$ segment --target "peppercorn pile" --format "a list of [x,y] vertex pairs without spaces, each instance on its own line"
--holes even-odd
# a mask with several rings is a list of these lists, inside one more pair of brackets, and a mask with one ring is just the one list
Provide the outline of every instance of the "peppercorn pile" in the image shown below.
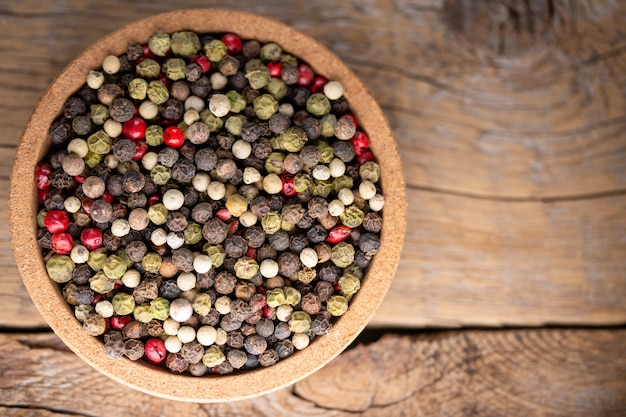
[[37,216],[39,241],[49,277],[60,285],[64,297],[87,333],[102,338],[106,354],[112,358],[146,359],[178,373],[187,372],[197,376],[273,365],[331,330],[333,320],[346,312],[351,298],[359,290],[364,271],[379,248],[384,199],[379,188],[380,169],[369,147],[369,140],[350,111],[341,83],[316,76],[308,65],[282,50],[280,45],[240,39],[236,34],[199,34],[183,30],[172,34],[154,33],[146,45],[131,44],[124,55],[105,57],[100,70],[89,72],[85,85],[66,102],[62,113],[49,128],[50,152],[36,168],[36,182],[42,207]]

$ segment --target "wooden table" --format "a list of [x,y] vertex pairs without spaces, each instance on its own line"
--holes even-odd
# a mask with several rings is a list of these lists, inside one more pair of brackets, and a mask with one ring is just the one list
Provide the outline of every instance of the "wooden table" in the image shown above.
[[[620,326],[626,323],[626,3],[606,0],[531,0],[527,1],[397,0],[289,2],[241,0],[235,3],[214,1],[6,0],[0,4],[0,195],[0,352],[0,416],[242,415],[417,416],[626,416],[626,330]],[[273,17],[311,35],[339,55],[362,79],[380,103],[391,124],[403,158],[409,198],[409,222],[401,265],[384,304],[360,343],[314,375],[296,385],[258,399],[219,405],[197,405],[163,400],[129,390],[90,369],[60,343],[30,302],[12,257],[5,206],[13,153],[24,125],[46,86],[75,55],[101,36],[137,18],[171,9],[186,7],[228,7]]]

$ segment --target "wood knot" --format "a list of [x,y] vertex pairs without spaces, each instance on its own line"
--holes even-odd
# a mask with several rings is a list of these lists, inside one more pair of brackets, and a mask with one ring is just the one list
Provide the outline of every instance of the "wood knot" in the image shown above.
[[446,0],[443,9],[443,18],[445,23],[459,38],[477,48],[483,49],[500,56],[510,57],[521,54],[547,35],[554,20],[555,10],[554,0]]

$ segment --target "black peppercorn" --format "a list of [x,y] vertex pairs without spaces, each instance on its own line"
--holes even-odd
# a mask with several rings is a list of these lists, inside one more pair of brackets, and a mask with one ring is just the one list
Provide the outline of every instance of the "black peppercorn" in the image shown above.
[[173,148],[169,147],[164,147],[158,154],[158,163],[163,166],[171,168],[178,161],[180,156],[177,150]]
[[246,240],[242,237],[237,235],[233,235],[235,236],[228,237],[224,242],[223,246],[227,256],[235,258],[239,258],[245,255],[248,247]]
[[133,103],[129,100],[124,98],[115,98],[111,103],[109,110],[109,114],[112,119],[121,123],[123,123],[131,119],[134,115],[134,107]]
[[147,252],[147,247],[144,242],[139,240],[135,240],[128,243],[125,248],[125,251],[130,260],[134,262],[141,262],[143,258]]
[[175,280],[164,280],[159,289],[160,296],[172,300],[179,297],[181,293],[181,291],[177,284]]
[[132,210],[132,209],[139,208],[145,208],[147,205],[147,196],[142,192],[138,192],[136,193],[132,193],[128,195],[127,202],[127,207]]
[[193,341],[188,343],[183,344],[180,351],[181,356],[190,364],[194,364],[200,362],[204,354],[204,349],[202,345],[196,341]]
[[214,287],[217,293],[225,295],[229,294],[233,292],[235,288],[237,280],[235,276],[229,272],[223,271],[216,275],[214,282]]
[[188,249],[183,247],[172,251],[172,260],[174,264],[180,271],[189,272],[193,271],[193,261],[194,257],[192,252]]
[[145,176],[138,171],[130,170],[126,172],[123,178],[123,187],[125,192],[132,193],[136,193],[142,190],[145,184]]
[[312,243],[318,243],[322,242],[326,239],[328,235],[328,231],[320,225],[319,224],[312,226],[307,232],[307,236]]
[[333,143],[334,153],[335,156],[340,159],[344,162],[350,162],[356,155],[353,147],[350,141],[344,140],[340,140],[342,141],[337,141]]
[[112,152],[116,159],[120,162],[127,162],[132,161],[136,151],[136,146],[134,142],[128,139],[122,138],[115,141]]
[[117,174],[110,176],[106,183],[106,191],[115,197],[121,196],[124,192],[124,186],[123,177]]
[[202,76],[201,78],[196,81],[191,83],[190,89],[193,94],[201,98],[206,98],[210,94],[211,90],[211,85],[209,80],[206,76]]
[[237,330],[241,327],[242,323],[241,321],[238,321],[234,319],[230,313],[225,315],[224,315],[220,322],[220,326],[224,331],[229,332]]
[[176,121],[182,119],[184,112],[184,107],[182,102],[174,98],[170,98],[164,103],[159,105],[159,113],[162,118],[168,120]]
[[257,226],[251,226],[246,229],[242,237],[246,240],[248,246],[252,248],[258,248],[262,246],[265,241],[266,234],[261,227]]
[[305,234],[295,234],[290,237],[289,247],[292,251],[296,253],[300,253],[303,249],[309,245],[309,240]]
[[86,112],[86,107],[85,103],[81,98],[77,97],[70,97],[66,102],[64,108],[64,116],[69,119],[71,119],[77,116]]
[[229,347],[236,349],[242,348],[244,344],[244,337],[240,331],[232,331],[227,334],[227,342],[226,342]]
[[176,162],[172,168],[172,178],[177,181],[183,184],[190,183],[196,173],[196,169],[194,163],[186,159],[181,159]]

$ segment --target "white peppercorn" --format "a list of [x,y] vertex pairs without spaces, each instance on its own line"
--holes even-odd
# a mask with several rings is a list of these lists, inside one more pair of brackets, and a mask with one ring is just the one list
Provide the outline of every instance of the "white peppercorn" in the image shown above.
[[138,286],[141,281],[141,275],[137,270],[131,269],[125,272],[121,279],[123,284],[127,287],[130,288],[134,288]]
[[102,68],[106,73],[111,74],[116,74],[120,69],[121,65],[120,61],[118,57],[114,55],[109,55],[104,58],[104,59],[102,63]]
[[289,103],[282,103],[279,107],[279,112],[290,118],[294,115],[294,111],[293,106]]
[[130,213],[128,218],[128,222],[131,229],[135,230],[140,231],[144,230],[148,225],[150,223],[150,219],[146,210],[142,208],[134,208]]
[[95,306],[95,311],[103,317],[106,318],[112,317],[114,313],[114,309],[112,303],[108,300],[102,300],[98,302],[97,302]]
[[246,184],[253,184],[261,180],[262,178],[261,174],[260,173],[256,168],[252,167],[246,167],[243,172],[243,182]]
[[247,159],[252,152],[252,147],[250,143],[242,139],[240,139],[233,143],[231,150],[234,156],[239,159]]
[[293,308],[291,305],[287,304],[283,304],[283,305],[278,306],[276,310],[276,317],[279,321],[284,322],[288,322],[291,318],[293,312]]
[[335,199],[330,202],[328,206],[328,210],[329,214],[333,216],[337,216],[341,215],[344,211],[345,207],[342,201],[338,199]]
[[210,81],[212,89],[215,90],[221,90],[225,88],[227,86],[228,82],[228,78],[219,72],[214,72],[210,77]]
[[197,96],[193,95],[191,95],[185,100],[184,105],[185,111],[194,110],[199,113],[205,108],[205,103],[203,99]]
[[174,189],[170,189],[163,194],[163,206],[170,211],[174,211],[180,209],[184,204],[185,199],[184,195],[180,190]]
[[343,206],[348,206],[352,204],[354,201],[354,196],[353,191],[347,188],[342,188],[344,189],[339,190],[337,198],[345,205]]
[[203,192],[206,191],[211,181],[209,174],[205,172],[200,172],[195,175],[192,179],[192,185],[195,190],[199,192]]
[[257,223],[258,219],[258,217],[250,211],[246,211],[239,216],[239,221],[242,226],[247,228],[253,226]]
[[70,213],[76,213],[81,207],[81,201],[75,196],[71,196],[64,200],[64,208]]
[[380,194],[375,194],[374,196],[369,199],[369,206],[371,210],[376,212],[381,211],[384,205],[384,196]]
[[169,335],[174,336],[177,334],[180,327],[180,323],[175,320],[171,318],[169,318],[164,321],[162,326],[165,333]]
[[144,100],[139,107],[139,115],[143,118],[147,120],[151,120],[158,116],[159,112],[158,106],[150,100]]
[[224,184],[218,181],[212,181],[207,188],[207,193],[209,197],[213,200],[218,201],[222,199],[226,194],[226,188]]
[[119,161],[114,155],[110,154],[106,155],[104,159],[104,163],[108,168],[112,169],[116,169],[119,165]]
[[91,88],[95,90],[99,89],[103,84],[104,82],[104,76],[101,72],[91,70],[93,71],[90,71],[87,77],[87,85]]
[[328,99],[332,100],[336,100],[342,97],[343,93],[343,87],[341,83],[337,81],[329,81],[323,88],[324,93]]
[[278,275],[279,269],[279,264],[275,260],[271,259],[264,259],[261,263],[259,268],[260,272],[263,277],[270,278]]
[[197,341],[204,346],[209,346],[215,343],[217,336],[217,330],[212,326],[205,325],[199,328],[196,334]]
[[185,241],[184,234],[180,232],[170,232],[167,236],[166,242],[168,246],[172,249],[177,249],[181,247],[185,244]]
[[201,273],[205,273],[209,271],[210,270],[212,266],[212,262],[210,257],[206,255],[203,254],[199,254],[194,257],[193,263],[193,267],[196,272]]
[[308,247],[301,250],[300,255],[300,259],[302,263],[304,266],[312,268],[316,266],[318,262],[318,257],[316,251],[313,249]]
[[295,333],[292,338],[292,343],[293,345],[296,349],[301,350],[305,348],[309,345],[310,341],[310,340],[309,336],[305,333]]
[[158,163],[158,154],[154,152],[150,151],[151,152],[148,152],[143,156],[141,161],[143,166],[146,170],[151,171]]
[[89,257],[89,251],[85,246],[78,244],[72,248],[70,255],[71,260],[75,263],[78,264],[86,263]]
[[171,318],[179,322],[184,322],[188,320],[192,316],[193,312],[193,308],[191,302],[184,298],[177,298],[170,303],[170,309],[169,313]]
[[327,180],[331,177],[331,172],[329,168],[325,165],[318,165],[313,168],[312,175],[315,179],[320,180]]
[[111,232],[114,236],[119,237],[123,237],[129,234],[130,230],[130,226],[129,222],[125,219],[118,219],[114,220],[111,226]]
[[344,161],[338,158],[334,158],[329,164],[330,175],[334,178],[337,178],[345,174],[346,168]]
[[280,178],[277,174],[272,173],[266,176],[263,180],[263,189],[269,194],[279,194],[282,190],[282,182]]
[[157,228],[151,233],[150,238],[152,243],[157,246],[160,246],[165,244],[167,240],[167,232],[163,229],[161,228]]
[[119,122],[112,119],[107,119],[104,124],[103,127],[104,131],[112,138],[116,138],[120,136],[122,132],[122,124]]
[[220,314],[225,315],[231,312],[231,301],[230,297],[226,296],[222,296],[218,298],[217,298],[214,306],[215,308]]
[[219,346],[223,346],[227,342],[228,336],[226,331],[220,328],[218,329],[217,330],[217,335],[216,339],[214,343]]
[[185,124],[190,125],[199,120],[200,120],[199,112],[193,109],[190,109],[185,112],[183,118],[183,122],[184,120]]
[[231,108],[231,103],[227,96],[223,94],[214,94],[209,101],[209,110],[217,117],[222,117],[228,114]]
[[194,328],[190,326],[181,326],[178,331],[177,336],[183,344],[184,343],[188,343],[194,341],[196,337],[196,332]]
[[68,144],[67,149],[68,153],[73,153],[77,155],[82,158],[86,156],[89,151],[87,141],[81,138],[75,138]]
[[167,351],[173,353],[179,353],[182,347],[182,341],[175,335],[171,335],[165,339],[164,344]]
[[359,193],[362,198],[366,200],[370,199],[376,195],[376,188],[374,184],[370,181],[366,180],[361,182],[359,186]]

